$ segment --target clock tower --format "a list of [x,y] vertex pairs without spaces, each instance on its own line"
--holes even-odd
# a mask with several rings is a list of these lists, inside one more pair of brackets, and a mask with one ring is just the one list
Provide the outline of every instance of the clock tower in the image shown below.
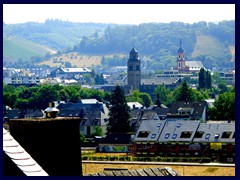
[[141,65],[140,58],[138,58],[138,54],[137,50],[133,47],[131,51],[130,52],[130,56],[127,63],[127,77],[128,85],[132,87],[133,90],[138,89],[141,83]]

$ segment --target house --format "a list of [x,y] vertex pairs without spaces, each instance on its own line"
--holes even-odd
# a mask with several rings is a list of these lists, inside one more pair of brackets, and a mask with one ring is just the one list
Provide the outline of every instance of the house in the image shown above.
[[178,119],[195,120],[199,120],[202,122],[206,122],[208,117],[207,114],[208,107],[208,103],[205,101],[198,101],[200,102],[194,101],[176,101],[171,104],[169,108],[169,113],[166,117],[166,118],[171,119]]
[[229,122],[223,122],[214,121],[206,123],[201,123],[199,127],[198,128],[193,140],[193,143],[202,145],[203,152],[202,155],[209,155],[213,156],[215,160],[223,162],[233,162],[235,158],[235,150],[234,152],[235,146],[235,123]]
[[111,133],[106,136],[106,137],[101,140],[98,146],[98,151],[101,152],[123,152],[127,153],[131,151],[132,136],[133,136],[132,134],[124,133]]
[[62,79],[77,79],[82,75],[91,73],[91,70],[85,67],[81,68],[66,68],[60,67],[56,69],[55,68],[52,72],[51,70],[50,76],[53,77],[58,77]]
[[132,153],[137,156],[161,156],[194,157],[192,156],[201,157],[210,157],[212,161],[229,162],[235,162],[235,122],[211,122],[203,123],[197,120],[186,121],[184,120],[145,120],[147,121],[142,121],[140,126],[137,131],[133,139]]
[[137,155],[142,156],[142,155],[157,156],[158,151],[158,147],[157,143],[156,143],[164,127],[165,121],[155,120],[148,120],[140,122],[142,123],[138,130],[134,138],[134,144],[132,149],[136,156]]
[[149,94],[153,100],[153,102],[156,98],[154,92],[158,85],[163,85],[171,90],[173,90],[180,85],[182,81],[182,77],[159,77],[157,76],[150,79],[141,79],[141,83],[139,87],[140,92],[145,92]]
[[62,103],[58,104],[57,108],[59,109],[59,113],[58,116],[61,117],[79,117],[82,119],[80,125],[80,132],[84,134],[86,136],[90,136],[95,130],[95,126],[100,126],[102,129],[104,134],[106,133],[106,129],[108,117],[109,110],[105,104],[96,100],[97,99],[83,99],[85,100],[81,100],[81,102],[77,103]]
[[21,85],[28,87],[35,86],[33,85],[38,85],[40,82],[40,78],[36,76],[13,76],[9,77],[5,77],[3,81],[7,84],[10,85],[15,86],[13,87],[23,86]]

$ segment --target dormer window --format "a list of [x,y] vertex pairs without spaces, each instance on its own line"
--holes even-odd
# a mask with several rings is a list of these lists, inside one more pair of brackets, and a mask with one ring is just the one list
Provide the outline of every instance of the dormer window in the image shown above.
[[230,138],[231,132],[223,132],[221,138]]
[[170,135],[170,133],[166,133],[165,135],[165,139],[168,139]]
[[137,137],[142,138],[147,138],[150,133],[149,131],[140,131]]
[[213,137],[216,139],[218,139],[220,135],[221,134],[217,134]]
[[151,137],[153,140],[156,136],[156,134],[152,134]]
[[206,134],[205,139],[209,139],[210,138],[210,134]]
[[177,135],[178,134],[173,134],[172,139],[176,139]]
[[183,131],[181,134],[180,138],[190,138],[192,134],[192,131]]

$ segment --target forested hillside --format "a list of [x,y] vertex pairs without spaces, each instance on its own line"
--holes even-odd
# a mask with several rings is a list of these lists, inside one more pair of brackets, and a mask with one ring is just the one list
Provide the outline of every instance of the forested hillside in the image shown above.
[[108,25],[109,24],[91,23],[77,23],[59,20],[58,19],[54,20],[49,19],[42,23],[38,23],[32,22],[20,24],[3,24],[3,33],[9,36],[16,36],[21,37],[25,39],[48,47],[57,50],[62,50],[66,48],[72,48],[76,43],[80,42],[81,38],[85,35],[85,36],[89,36],[96,32],[102,34]]
[[[217,24],[213,23],[201,22],[190,24],[180,22],[162,23],[146,23],[138,25],[120,25],[108,24],[86,23],[75,23],[56,20],[48,20],[44,23],[29,23],[10,25],[4,24],[3,29],[6,36],[10,37],[14,36],[23,38],[29,41],[43,45],[53,49],[57,50],[59,54],[74,52],[83,55],[91,55],[89,56],[99,55],[103,57],[107,54],[123,54],[127,55],[133,46],[138,50],[141,57],[149,57],[143,60],[146,68],[156,70],[168,69],[175,66],[175,60],[177,51],[179,47],[179,42],[182,38],[182,45],[185,50],[187,60],[198,60],[202,61],[205,67],[210,69],[214,67],[219,67],[220,69],[229,68],[233,68],[235,63],[235,21],[222,21]],[[2,46],[6,47],[5,42]]]

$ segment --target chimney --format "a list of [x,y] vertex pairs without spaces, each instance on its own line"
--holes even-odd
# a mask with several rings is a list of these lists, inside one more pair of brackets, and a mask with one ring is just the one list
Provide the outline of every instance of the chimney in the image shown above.
[[59,110],[55,107],[55,103],[54,102],[50,102],[49,105],[49,107],[44,110],[46,117],[47,118],[56,118],[58,113],[59,113]]
[[[79,117],[70,117],[59,118],[53,117],[55,118],[40,118],[18,119],[9,119],[9,129],[11,134],[19,143],[43,169],[47,172],[49,176],[81,176],[82,174],[81,154],[80,141],[80,135],[79,131],[80,119]],[[51,103],[51,108],[53,108]]]

